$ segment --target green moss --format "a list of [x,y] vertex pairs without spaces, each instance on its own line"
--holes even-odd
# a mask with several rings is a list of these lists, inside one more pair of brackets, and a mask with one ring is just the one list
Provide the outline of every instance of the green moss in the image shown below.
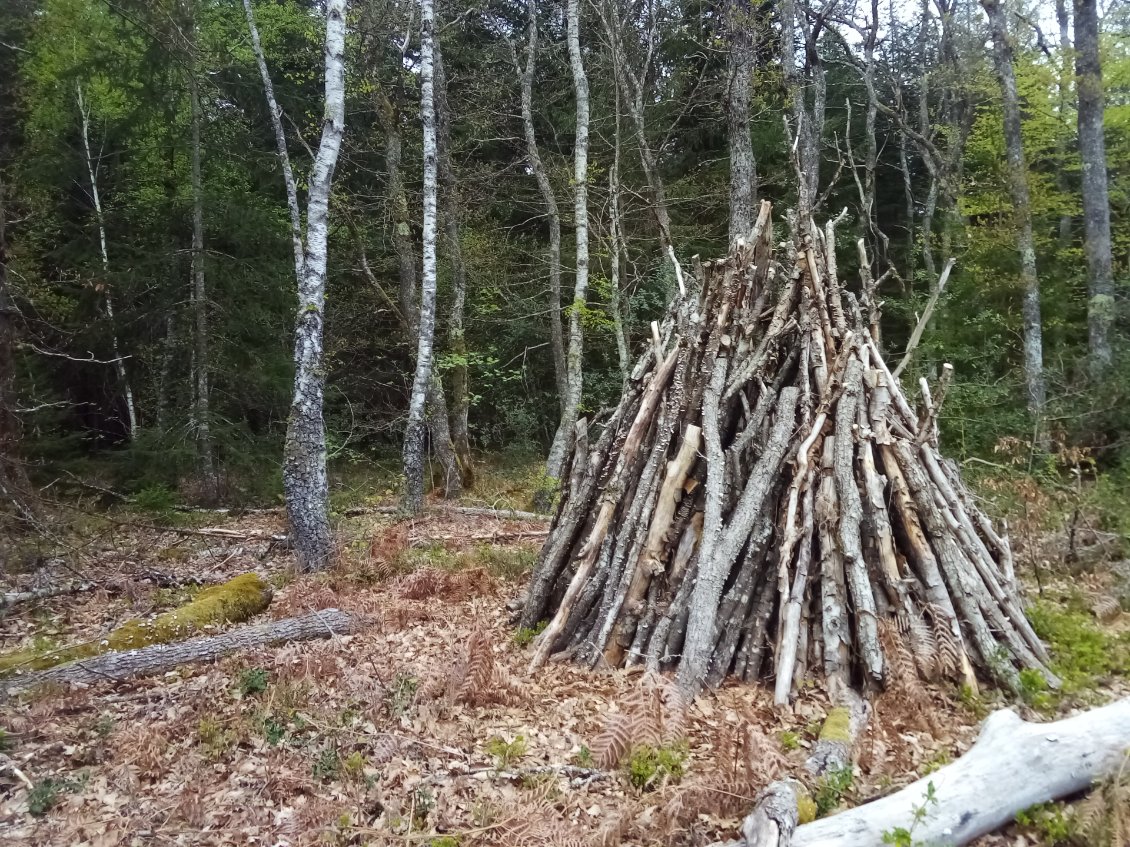
[[1093,689],[1101,678],[1117,675],[1123,676],[1130,675],[1130,643],[1124,638],[1115,637],[1099,629],[1090,613],[1069,598],[1066,607],[1043,602],[1036,603],[1027,613],[1037,635],[1047,643],[1052,657],[1051,667],[1063,680],[1062,694],[1075,694]]
[[200,591],[191,602],[149,621],[134,619],[121,625],[102,640],[84,643],[59,650],[47,651],[31,649],[0,655],[0,677],[19,670],[40,670],[78,659],[87,658],[111,651],[125,651],[161,643],[170,643],[198,632],[212,625],[246,620],[266,608],[272,596],[271,588],[254,573],[246,573],[226,583]]
[[819,736],[820,740],[836,742],[851,745],[850,724],[850,711],[845,707],[836,707],[829,712],[825,720]]
[[798,812],[798,824],[802,825],[816,820],[818,810],[816,802],[808,793],[798,794],[797,802]]

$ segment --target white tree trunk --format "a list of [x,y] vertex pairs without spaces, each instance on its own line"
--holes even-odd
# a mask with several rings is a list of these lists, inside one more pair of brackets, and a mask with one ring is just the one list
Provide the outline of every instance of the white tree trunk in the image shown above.
[[437,169],[438,171],[435,112],[434,73],[434,0],[421,0],[421,117],[423,128],[423,193],[422,276],[417,343],[416,368],[410,396],[408,419],[403,448],[403,461],[406,479],[404,506],[409,513],[416,514],[422,509],[424,497],[425,406],[432,375],[436,288]]
[[333,548],[328,516],[328,488],[323,407],[325,382],[323,340],[326,271],[328,248],[329,202],[333,176],[344,133],[344,54],[347,0],[327,0],[325,50],[325,110],[322,133],[309,181],[305,240],[303,236],[295,182],[289,162],[280,114],[262,51],[250,0],[243,0],[254,50],[263,80],[283,171],[291,216],[299,299],[295,330],[295,384],[284,450],[284,488],[294,547],[301,566],[306,569],[318,569],[328,564]]
[[[560,407],[563,414],[567,387],[567,369],[561,311],[561,219],[555,193],[539,153],[535,131],[532,106],[538,35],[536,1],[528,0],[529,19],[526,63],[524,69],[519,66],[521,85],[521,105],[528,160],[535,177],[546,208],[549,228],[549,299],[550,343]],[[517,67],[517,53],[514,60]]]
[[574,203],[576,243],[576,265],[573,301],[569,310],[569,342],[567,356],[566,392],[561,420],[548,457],[546,475],[553,480],[560,479],[566,458],[572,446],[575,425],[583,393],[583,375],[582,370],[583,346],[582,311],[586,302],[589,272],[587,176],[588,170],[589,90],[580,47],[580,17],[579,0],[567,0],[567,39],[576,99],[576,133],[574,163]]
[[1013,55],[1006,14],[1000,0],[980,0],[986,12],[993,43],[993,58],[1002,96],[1005,142],[1010,188],[1017,230],[1017,241],[1024,292],[1022,304],[1024,361],[1028,408],[1039,424],[1046,404],[1046,389],[1043,367],[1041,301],[1037,270],[1027,172],[1022,136],[1020,102],[1015,75]]
[[[109,266],[107,238],[103,208],[101,202],[96,169],[93,161],[89,140],[89,109],[86,104],[81,83],[76,83],[76,98],[81,117],[81,130],[86,168],[91,185],[91,192],[99,234],[102,265],[104,273],[108,274]],[[111,331],[111,339],[114,362],[118,378],[121,383],[126,406],[129,436],[131,440],[136,438],[138,431],[138,421],[132,388],[128,378],[124,359],[121,354],[118,338],[114,324],[113,304],[108,279],[103,279],[103,299],[104,307]]]
[[[988,718],[975,745],[961,758],[894,794],[797,828],[791,847],[882,847],[885,834],[900,828],[910,831],[914,844],[962,846],[1013,821],[1018,811],[1083,791],[1121,766],[1130,742],[1130,698],[1050,724],[1026,723],[1010,710],[997,711]],[[915,826],[915,807],[925,807],[925,818]],[[937,802],[925,799],[931,791]]]
[[1084,228],[1084,248],[1088,270],[1088,313],[1089,345],[1092,370],[1098,374],[1108,369],[1112,361],[1110,333],[1115,315],[1109,192],[1104,136],[1104,100],[1099,42],[1100,30],[1096,0],[1074,0],[1074,17],[1078,142],[1082,165],[1082,197]]

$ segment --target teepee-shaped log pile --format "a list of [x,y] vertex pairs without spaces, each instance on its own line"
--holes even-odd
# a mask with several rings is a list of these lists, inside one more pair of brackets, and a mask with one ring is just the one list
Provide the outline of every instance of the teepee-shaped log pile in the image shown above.
[[810,673],[822,673],[829,685],[869,690],[886,683],[893,669],[934,679],[945,675],[976,687],[976,671],[1014,688],[1019,668],[1045,669],[1046,653],[1022,612],[1006,535],[997,532],[937,449],[936,412],[924,380],[922,410],[916,414],[879,354],[874,283],[865,275],[858,298],[837,279],[832,224],[821,231],[809,220],[795,221],[783,262],[773,259],[770,205],[763,202],[755,228],[727,259],[695,266],[699,290],[680,294],[632,374],[620,403],[591,447],[583,420],[552,529],[536,567],[521,622],[528,628],[550,619],[535,644],[532,668],[554,654],[614,666],[643,663],[653,669],[675,668],[686,691],[719,683],[729,672],[745,680],[773,677],[779,703]]

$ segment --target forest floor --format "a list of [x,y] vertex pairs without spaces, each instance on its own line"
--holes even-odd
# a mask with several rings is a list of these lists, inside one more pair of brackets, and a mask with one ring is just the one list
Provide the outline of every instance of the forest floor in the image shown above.
[[[0,621],[3,649],[43,649],[102,637],[123,620],[177,607],[191,597],[193,578],[216,582],[253,570],[275,587],[268,620],[334,606],[367,617],[358,634],[237,654],[214,664],[186,666],[161,676],[67,690],[44,685],[0,702],[0,841],[50,845],[196,844],[373,845],[704,844],[731,837],[762,784],[780,775],[798,773],[830,705],[821,690],[809,689],[789,711],[773,709],[771,690],[731,683],[701,698],[686,711],[685,742],[660,761],[632,759],[627,767],[599,771],[591,752],[610,715],[625,708],[649,681],[642,674],[557,663],[528,675],[528,632],[515,631],[514,614],[547,524],[434,510],[416,521],[366,513],[340,519],[342,560],[326,573],[295,576],[290,554],[264,537],[285,531],[282,513],[166,515],[167,526],[130,511],[86,519],[77,560],[87,591],[14,606]],[[1110,592],[1102,566],[1075,575],[1045,558],[1036,613],[1070,685],[1063,694],[1033,688],[1016,704],[990,693],[930,687],[931,712],[879,698],[854,771],[815,785],[817,807],[825,814],[890,792],[960,756],[975,739],[980,720],[993,708],[1014,704],[1027,718],[1046,719],[1130,693],[1130,615],[1091,607]],[[1032,822],[983,839],[981,845],[1051,845],[1058,821],[1070,827],[1070,812],[1054,807],[1030,815]],[[9,583],[25,587],[45,574],[30,568]],[[234,531],[227,539],[191,533],[212,526]]]

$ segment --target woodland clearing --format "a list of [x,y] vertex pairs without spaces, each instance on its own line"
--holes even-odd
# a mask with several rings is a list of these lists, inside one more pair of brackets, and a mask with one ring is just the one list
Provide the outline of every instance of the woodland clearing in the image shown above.
[[[358,633],[236,654],[213,664],[186,665],[163,675],[69,689],[47,684],[9,697],[0,708],[4,747],[0,776],[0,836],[26,844],[483,844],[706,844],[730,838],[760,791],[772,779],[799,773],[831,705],[816,685],[803,690],[790,710],[774,709],[771,689],[729,681],[686,709],[680,742],[650,762],[636,757],[615,768],[599,769],[601,738],[612,714],[630,709],[650,680],[638,671],[604,670],[554,662],[528,675],[530,633],[515,629],[516,612],[545,524],[434,509],[411,521],[369,512],[340,519],[341,561],[327,573],[295,575],[290,552],[270,538],[285,531],[281,513],[179,516],[178,526],[160,527],[135,516],[108,524],[82,555],[82,592],[17,604],[0,622],[6,649],[32,646],[41,651],[99,637],[124,619],[176,608],[197,591],[194,581],[220,582],[253,570],[276,589],[263,619],[281,619],[332,606],[366,618]],[[1051,536],[1041,536],[1043,597],[1036,606],[1048,622],[1087,621],[1094,631],[1051,642],[1054,662],[1081,672],[1066,694],[1030,689],[1018,704],[941,685],[926,687],[924,701],[880,696],[867,731],[858,744],[856,769],[814,786],[820,814],[883,797],[967,751],[989,709],[1011,704],[1029,719],[1042,720],[1130,694],[1130,657],[1088,669],[1087,644],[1130,652],[1123,614],[1092,624],[1087,598],[1109,595],[1104,576],[1067,573]],[[1031,812],[1029,823],[980,840],[981,845],[1048,845],[1056,826],[1069,827],[1073,814],[1058,807]],[[1037,535],[1017,526],[1018,562],[1035,561]],[[8,589],[31,588],[43,569],[16,577]]]

